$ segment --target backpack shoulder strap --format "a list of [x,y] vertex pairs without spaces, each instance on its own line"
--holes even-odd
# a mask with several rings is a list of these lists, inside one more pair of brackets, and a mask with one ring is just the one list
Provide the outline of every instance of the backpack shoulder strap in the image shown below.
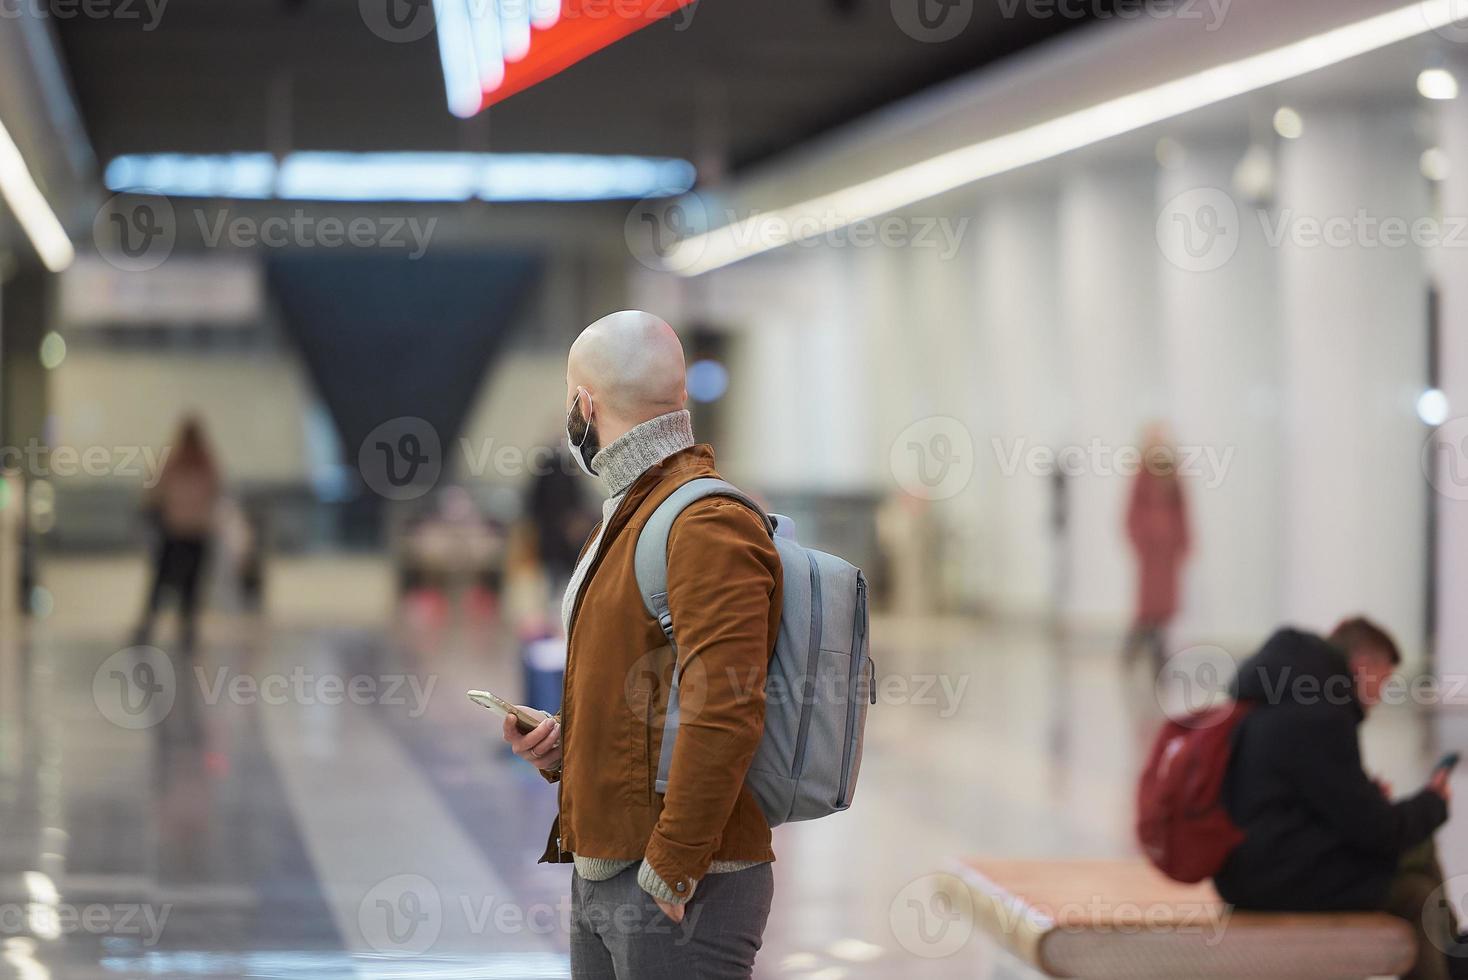
[[668,608],[668,543],[673,524],[685,509],[696,501],[716,496],[727,497],[742,502],[759,516],[770,534],[774,535],[774,526],[762,507],[745,493],[726,481],[714,478],[698,478],[683,484],[662,502],[640,530],[634,557],[635,575],[646,609],[658,622],[669,643],[673,642],[671,615]]
[[[698,478],[683,484],[661,503],[640,530],[635,551],[635,574],[645,607],[656,620],[676,655],[676,644],[668,601],[668,545],[672,526],[680,514],[693,502],[718,495],[740,501],[760,516],[768,532],[774,535],[775,526],[771,519],[753,499],[726,481],[713,478]],[[675,662],[666,713],[655,792],[666,793],[679,721],[679,680]]]

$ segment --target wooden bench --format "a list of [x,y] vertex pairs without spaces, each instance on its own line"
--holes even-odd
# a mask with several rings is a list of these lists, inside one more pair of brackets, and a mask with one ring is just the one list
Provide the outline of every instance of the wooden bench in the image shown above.
[[1141,861],[1022,861],[969,858],[953,863],[950,899],[965,910],[971,902],[975,925],[1015,956],[1047,976],[1101,980],[1241,980],[1245,978],[1347,980],[1399,975],[1411,967],[1416,955],[1413,933],[1405,922],[1384,914],[1276,914],[1236,912],[1221,902],[1211,885],[1189,886],[1174,883]]

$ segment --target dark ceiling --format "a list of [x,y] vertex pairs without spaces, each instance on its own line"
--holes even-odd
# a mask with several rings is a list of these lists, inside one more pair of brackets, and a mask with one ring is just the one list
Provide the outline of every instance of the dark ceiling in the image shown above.
[[621,152],[680,156],[737,170],[886,103],[1075,27],[1083,21],[1057,14],[1036,20],[1019,0],[894,0],[899,4],[954,4],[973,13],[966,29],[946,42],[918,41],[899,28],[891,0],[702,0],[693,7],[616,44],[560,75],[466,122],[446,110],[436,45],[433,34],[409,43],[387,42],[368,29],[362,10],[369,5],[414,0],[171,0],[149,32],[144,0],[134,0],[142,20],[78,18],[56,22],[84,119],[100,160],[131,152],[211,152],[306,149],[369,150],[430,149]]

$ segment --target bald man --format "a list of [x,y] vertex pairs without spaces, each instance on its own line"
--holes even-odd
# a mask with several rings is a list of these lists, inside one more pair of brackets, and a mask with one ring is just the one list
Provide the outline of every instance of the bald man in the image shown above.
[[[541,862],[573,863],[570,963],[576,980],[643,980],[750,977],[773,896],[771,833],[744,778],[763,732],[765,676],[779,627],[782,585],[780,559],[761,518],[739,501],[713,497],[693,503],[677,518],[668,540],[668,602],[678,636],[676,653],[644,605],[635,577],[634,555],[639,529],[674,490],[690,480],[718,476],[710,446],[695,445],[686,400],[684,355],[671,326],[648,313],[627,310],[592,323],[572,345],[567,368],[568,438],[573,456],[606,492],[602,521],[583,552],[562,603],[569,652],[562,712],[525,736],[506,723],[505,741],[559,788],[560,812]],[[669,683],[676,666],[680,687],[680,725],[665,795],[655,791]]]

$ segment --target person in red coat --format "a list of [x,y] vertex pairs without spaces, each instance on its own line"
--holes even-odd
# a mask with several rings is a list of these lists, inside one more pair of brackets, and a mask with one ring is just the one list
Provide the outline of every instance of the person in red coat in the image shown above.
[[1176,454],[1161,425],[1148,429],[1142,465],[1132,486],[1126,517],[1128,537],[1137,560],[1138,584],[1134,621],[1125,645],[1126,659],[1132,660],[1144,649],[1150,651],[1154,667],[1160,669],[1167,655],[1165,631],[1178,609],[1181,572],[1190,548],[1190,533],[1185,494],[1178,471]]

